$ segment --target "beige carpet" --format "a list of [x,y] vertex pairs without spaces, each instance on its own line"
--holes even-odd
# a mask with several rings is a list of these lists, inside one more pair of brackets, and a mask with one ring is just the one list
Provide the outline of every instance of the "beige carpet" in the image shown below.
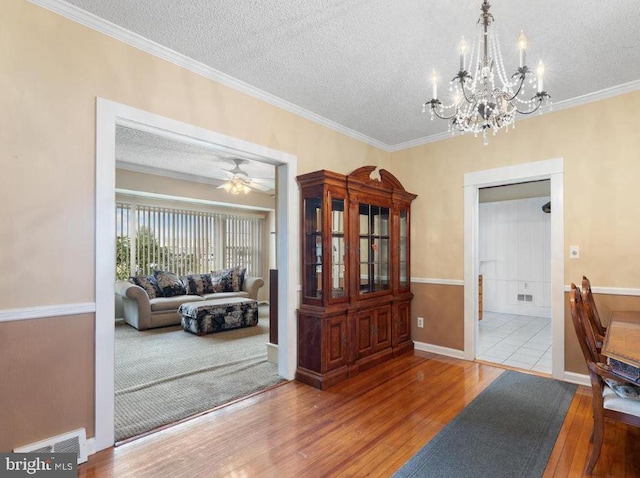
[[184,331],[180,326],[141,331],[123,323],[116,325],[115,356],[115,441],[120,441],[202,412],[276,384],[283,380],[277,373],[277,366],[266,361],[266,344],[268,340],[268,309],[261,305],[259,324],[254,327],[225,331],[200,337]]

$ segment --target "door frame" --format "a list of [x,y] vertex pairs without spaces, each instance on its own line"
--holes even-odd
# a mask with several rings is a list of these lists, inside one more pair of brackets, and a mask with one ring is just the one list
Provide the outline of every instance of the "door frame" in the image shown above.
[[464,359],[475,360],[478,335],[477,319],[478,313],[478,288],[477,277],[479,272],[478,251],[478,197],[480,188],[549,179],[552,208],[551,222],[551,300],[552,356],[552,376],[563,381],[565,377],[564,364],[564,333],[565,321],[564,312],[565,308],[564,291],[564,218],[563,195],[563,158],[552,159],[468,173],[464,174],[464,352]]
[[277,231],[287,231],[277,235],[277,250],[276,267],[281,271],[278,290],[278,301],[280,305],[278,313],[278,374],[291,381],[294,377],[297,359],[295,310],[297,305],[297,285],[299,281],[299,193],[295,179],[297,172],[297,157],[293,155],[225,135],[98,97],[96,101],[96,143],[95,296],[96,305],[95,320],[95,452],[114,445],[114,422],[115,400],[114,394],[115,364],[114,314],[115,310],[114,292],[115,274],[115,150],[116,126],[120,125],[143,130],[163,131],[170,135],[177,135],[261,157],[267,162],[276,166],[277,180],[276,225]]

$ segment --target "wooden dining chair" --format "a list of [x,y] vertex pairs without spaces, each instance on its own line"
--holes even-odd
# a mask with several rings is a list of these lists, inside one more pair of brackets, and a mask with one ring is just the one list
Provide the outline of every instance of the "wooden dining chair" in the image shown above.
[[587,316],[588,319],[596,335],[596,339],[602,343],[606,334],[606,327],[604,327],[600,318],[591,289],[591,285],[589,279],[585,276],[582,277],[582,299]]
[[[599,457],[604,435],[604,427],[605,419],[615,420],[636,427],[640,427],[640,401],[624,397],[626,391],[637,391],[636,386],[612,372],[607,364],[603,362],[596,344],[596,339],[590,325],[589,320],[585,315],[585,309],[582,303],[582,295],[575,285],[571,283],[570,302],[571,316],[578,340],[588,368],[592,389],[593,416],[594,424],[593,431],[591,436],[592,448],[585,470],[586,474],[590,475]],[[629,392],[628,397],[634,394]]]

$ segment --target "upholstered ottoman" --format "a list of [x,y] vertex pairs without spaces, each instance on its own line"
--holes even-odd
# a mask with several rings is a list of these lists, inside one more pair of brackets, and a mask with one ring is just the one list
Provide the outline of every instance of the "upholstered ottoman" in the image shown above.
[[200,335],[231,329],[258,325],[258,308],[256,300],[245,298],[221,298],[209,300],[182,304],[178,310],[181,316],[181,324],[184,330]]

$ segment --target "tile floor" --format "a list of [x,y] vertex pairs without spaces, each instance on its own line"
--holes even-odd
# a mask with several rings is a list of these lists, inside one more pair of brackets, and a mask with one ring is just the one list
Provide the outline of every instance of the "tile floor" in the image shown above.
[[479,328],[478,359],[524,369],[551,374],[551,320],[547,318],[518,315],[484,311],[483,320],[479,321]]

